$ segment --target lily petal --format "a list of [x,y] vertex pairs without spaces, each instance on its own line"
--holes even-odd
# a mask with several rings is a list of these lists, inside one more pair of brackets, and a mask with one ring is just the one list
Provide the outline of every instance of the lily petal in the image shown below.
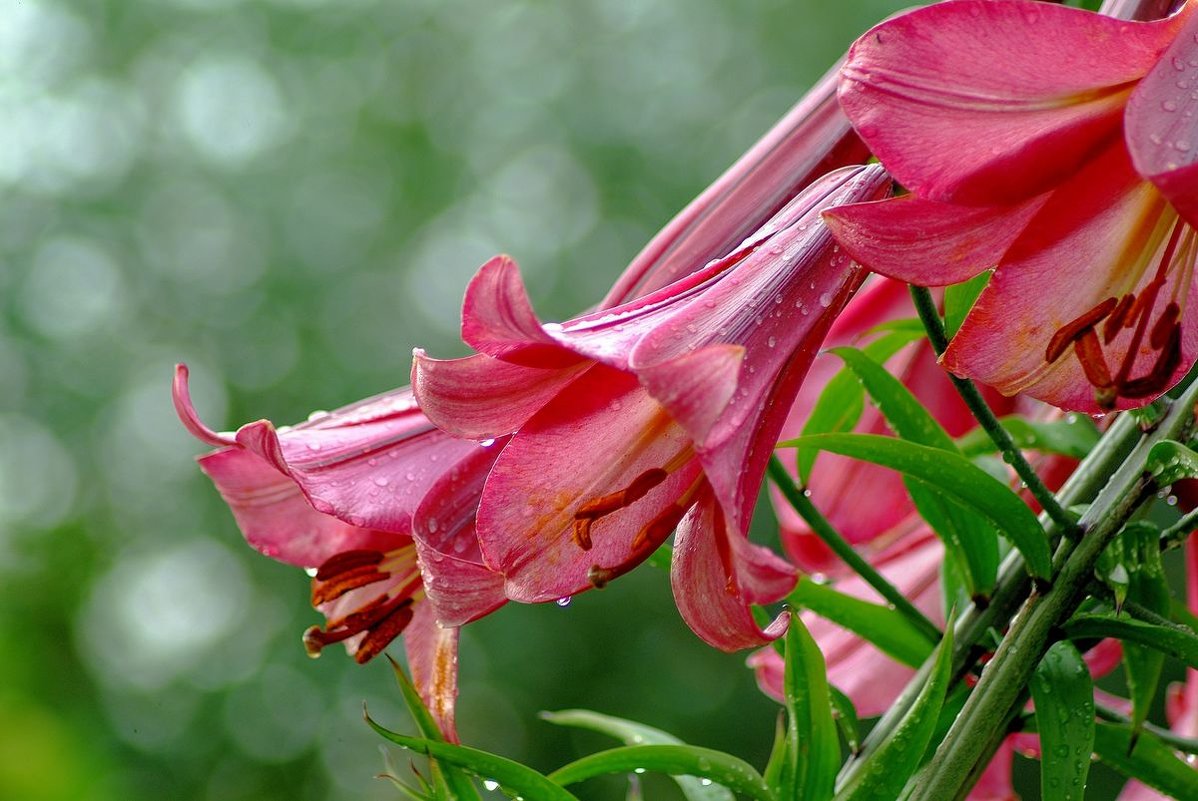
[[413,389],[423,411],[433,423],[446,432],[460,438],[481,440],[497,438],[513,432],[590,365],[582,362],[565,369],[544,369],[513,364],[481,354],[450,360],[431,359],[422,349],[415,349],[411,377]]
[[[486,563],[507,576],[506,592],[510,599],[528,602],[554,600],[592,587],[592,569],[611,571],[641,561],[648,555],[632,547],[640,532],[671,509],[698,477],[699,463],[688,455],[690,441],[684,430],[628,373],[597,365],[579,377],[569,393],[562,393],[527,421],[504,449],[484,485],[476,524]],[[575,540],[575,522],[583,505],[624,490],[650,471],[665,471],[659,482],[627,505],[594,520],[589,550]]]
[[417,604],[411,621],[404,632],[404,644],[413,681],[422,699],[446,738],[452,742],[459,742],[453,713],[458,692],[457,671],[458,628],[443,628],[437,624],[430,604]]
[[[1155,262],[1164,246],[1159,225],[1167,210],[1158,190],[1135,174],[1122,143],[1117,142],[1058,190],[1011,248],[942,358],[946,368],[982,381],[1009,395],[1020,391],[1064,409],[1095,413],[1109,411],[1096,404],[1094,389],[1077,359],[1067,354],[1048,366],[1045,349],[1056,332],[1106,299],[1140,291],[1153,278]],[[1171,386],[1186,373],[1198,352],[1198,325],[1194,325],[1193,310],[1198,299],[1194,286],[1178,286],[1183,317],[1180,361],[1165,386]],[[1123,361],[1134,335],[1128,327],[1104,348],[1112,372]],[[1158,317],[1187,271],[1175,268],[1157,298],[1152,317]],[[1143,339],[1132,374],[1148,374],[1159,356]],[[1141,404],[1141,400],[1120,397],[1120,409]]]
[[685,429],[695,442],[703,442],[737,390],[738,378],[745,350],[741,345],[714,345],[707,348],[639,370],[638,375],[649,393],[660,402]]
[[767,549],[751,544],[742,536],[729,530],[723,514],[711,493],[705,491],[680,524],[675,535],[671,579],[674,597],[681,615],[691,629],[708,644],[726,651],[733,651],[766,644],[784,634],[789,618],[783,613],[763,630],[755,622],[750,607],[753,602],[767,603],[777,600],[793,588],[796,576],[794,569]]
[[480,495],[487,475],[506,442],[498,441],[464,459],[429,488],[414,515],[415,524],[413,532],[427,599],[435,609],[435,618],[440,626],[460,626],[491,612],[506,602],[503,577],[483,564],[475,527],[475,519]]
[[1198,122],[1194,115],[1198,112],[1198,14],[1186,13],[1186,17],[1172,44],[1129,98],[1125,114],[1125,137],[1136,170],[1153,182],[1170,201],[1182,217],[1192,225],[1198,226]]
[[468,286],[464,298],[462,317],[462,339],[468,345],[493,358],[528,367],[553,368],[567,366],[578,361],[578,357],[560,347],[546,334],[531,305],[516,263],[509,256],[501,255],[491,259],[480,268]]
[[265,556],[300,567],[317,567],[336,553],[359,549],[385,551],[397,546],[404,535],[358,527],[314,509],[295,481],[256,455],[239,448],[225,448],[198,458],[200,468],[213,482],[232,512],[248,543]]
[[880,24],[854,44],[843,72],[840,101],[862,137],[901,184],[925,198],[972,205],[1013,204],[1040,194],[1068,177],[1094,153],[1118,135],[1123,106],[1134,82],[1146,75],[1177,34],[1177,18],[1150,23],[1128,22],[1074,8],[1024,0],[962,0],[931,5]]
[[1048,199],[1045,194],[1012,206],[965,207],[907,195],[899,198],[842,206],[823,213],[824,221],[839,243],[852,258],[877,273],[920,286],[943,286],[960,282],[996,265],[1010,246]]

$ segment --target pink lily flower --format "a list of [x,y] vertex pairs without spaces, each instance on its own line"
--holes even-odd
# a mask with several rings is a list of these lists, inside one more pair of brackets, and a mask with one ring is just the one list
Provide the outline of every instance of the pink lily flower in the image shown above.
[[308,569],[312,576],[312,603],[328,619],[325,627],[310,627],[303,637],[311,657],[330,644],[341,641],[359,664],[370,660],[402,633],[414,681],[447,737],[456,737],[453,718],[456,683],[457,628],[503,605],[502,579],[483,565],[474,533],[473,512],[482,482],[499,449],[453,439],[429,424],[406,387],[329,413],[318,413],[297,426],[277,429],[266,419],[247,424],[233,434],[216,433],[201,422],[189,398],[187,367],[178,365],[173,390],[176,409],[186,428],[201,441],[218,448],[197,460],[230,507],[249,544],[272,559]]
[[753,620],[749,604],[774,602],[793,587],[794,568],[768,550],[748,543],[745,534],[769,454],[806,369],[836,314],[859,285],[864,275],[837,251],[817,215],[837,203],[880,196],[888,186],[878,167],[842,169],[814,183],[727,257],[637,300],[557,324],[541,324],[532,311],[514,262],[501,256],[483,266],[467,291],[463,313],[463,339],[479,353],[463,359],[441,362],[416,351],[412,382],[423,409],[435,423],[456,436],[478,439],[515,432],[484,485],[478,516],[478,533],[485,562],[504,574],[507,597],[528,602],[552,600],[602,585],[643,561],[676,530],[672,584],[682,617],[707,643],[730,650],[760,644],[781,634],[784,619],[762,631]]
[[[991,281],[942,359],[948,369],[992,385],[1008,395],[1024,393],[1064,408],[1093,412],[1139,405],[1170,388],[1193,364],[1198,348],[1193,275],[1198,253],[1198,194],[1194,162],[1198,154],[1198,17],[1191,2],[1166,20],[1136,22],[1029,0],[962,0],[928,6],[880,24],[856,42],[842,71],[841,103],[862,137],[909,196],[830,211],[827,222],[852,257],[878,272],[927,287],[956,283],[993,267]],[[1119,4],[1127,15],[1161,3]]]

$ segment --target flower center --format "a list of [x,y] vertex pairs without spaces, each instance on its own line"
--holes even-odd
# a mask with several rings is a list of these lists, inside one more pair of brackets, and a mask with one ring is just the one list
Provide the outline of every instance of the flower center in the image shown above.
[[[1138,292],[1129,291],[1118,297],[1109,297],[1058,329],[1049,342],[1045,354],[1046,363],[1055,363],[1072,346],[1086,378],[1094,388],[1096,403],[1102,408],[1113,409],[1120,397],[1134,399],[1154,397],[1167,389],[1182,359],[1181,316],[1192,279],[1198,244],[1194,230],[1174,214],[1168,239],[1153,276]],[[1112,374],[1106,351],[1118,336],[1131,328],[1131,336],[1116,371]],[[1145,347],[1156,355],[1147,372],[1132,376],[1136,361]],[[1155,313],[1162,292],[1169,283],[1171,287],[1167,302]],[[1133,286],[1143,271],[1142,267],[1129,275]]]
[[318,657],[325,646],[362,635],[352,654],[358,663],[365,663],[382,651],[408,624],[412,617],[412,606],[421,594],[422,584],[414,545],[409,544],[388,552],[366,549],[345,551],[332,556],[319,567],[312,583],[312,604],[318,607],[329,605],[325,610],[328,619],[324,628],[313,626],[304,633],[303,642],[310,657]]

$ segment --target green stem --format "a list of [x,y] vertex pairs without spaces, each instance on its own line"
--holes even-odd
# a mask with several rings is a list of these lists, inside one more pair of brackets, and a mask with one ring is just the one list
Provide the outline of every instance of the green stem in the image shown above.
[[813,532],[841,559],[933,643],[940,642],[941,631],[901,593],[854,549],[817,509],[806,494],[797,485],[775,454],[770,460],[767,470],[770,477],[798,514],[810,525]]
[[[1141,728],[1180,751],[1190,754],[1198,754],[1198,739],[1180,736],[1169,730],[1148,722],[1139,723]],[[1106,721],[1126,725],[1132,725],[1132,720],[1118,711],[1096,703],[1095,708],[1097,717]]]
[[[982,397],[975,384],[970,380],[958,377],[950,372],[949,377],[973,415],[1001,452],[1004,460],[1014,469],[1038,503],[1063,532],[1071,532],[1075,530],[1073,519],[1044,484]],[[945,329],[929,289],[912,285],[910,289],[916,309],[928,335],[931,345],[938,356],[944,352],[948,345]]]
[[1161,549],[1166,550],[1174,548],[1183,544],[1191,532],[1198,528],[1198,508],[1185,515],[1172,526],[1162,532],[1160,537]]
[[[1003,629],[1027,595],[1031,584],[1023,560],[1017,551],[1012,551],[1000,567],[995,590],[987,607],[967,606],[954,628],[953,676],[954,682],[972,667],[980,653],[988,649],[980,645],[989,638],[997,639],[996,631]],[[1060,489],[1059,500],[1062,505],[1069,506],[1091,501],[1141,440],[1143,433],[1130,415],[1120,415]],[[860,753],[849,759],[838,777],[838,785],[842,785],[866,763],[866,758],[888,738],[903,717],[926,680],[931,667],[929,660],[913,677],[899,696],[863,741]],[[1054,523],[1041,514],[1041,520],[1050,536],[1057,535]]]
[[1055,559],[1058,568],[1051,589],[1043,595],[1033,594],[1024,604],[968,700],[928,764],[913,781],[909,801],[942,801],[961,797],[969,788],[969,779],[978,763],[990,756],[997,745],[993,722],[1006,719],[1018,701],[1019,695],[1051,641],[1053,632],[1074,610],[1087,589],[1099,556],[1140,504],[1149,497],[1153,485],[1143,469],[1149,449],[1159,440],[1184,437],[1193,426],[1193,410],[1198,391],[1198,384],[1194,384],[1171,407],[1153,435],[1144,439],[1102,490],[1081,521],[1086,536],[1075,544],[1063,541]]

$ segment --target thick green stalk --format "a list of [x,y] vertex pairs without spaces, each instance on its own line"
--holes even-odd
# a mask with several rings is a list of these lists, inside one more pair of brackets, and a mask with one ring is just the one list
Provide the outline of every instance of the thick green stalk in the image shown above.
[[[989,649],[981,646],[991,632],[1004,628],[1029,591],[1030,583],[1023,560],[1017,551],[1012,551],[1000,567],[995,590],[986,608],[969,605],[954,626],[953,676],[955,681],[973,666],[979,653]],[[1090,501],[1106,484],[1143,435],[1131,415],[1120,415],[1062,487],[1058,495],[1061,506],[1070,506]],[[838,777],[838,785],[844,783],[864,764],[864,760],[887,738],[901,719],[926,679],[931,666],[929,662],[918,671],[895,702],[865,738],[860,754],[848,761]],[[1052,537],[1060,533],[1046,515],[1041,515],[1041,522]]]
[[[981,644],[995,631],[1004,628],[1030,590],[1030,582],[1021,555],[1013,551],[1000,567],[996,588],[987,607],[981,608],[972,605],[966,608],[955,626],[953,665],[954,682],[972,668],[978,655],[988,649]],[[1121,414],[1061,488],[1059,498],[1061,505],[1070,506],[1089,501],[1102,489],[1142,438],[1143,433],[1130,415]],[[891,707],[866,737],[860,754],[847,762],[838,778],[838,785],[846,781],[864,764],[864,760],[889,736],[926,680],[929,662],[920,669]],[[1042,514],[1041,521],[1050,535],[1059,534],[1050,520]]]
[[775,454],[768,464],[768,474],[795,510],[811,527],[813,532],[840,558],[934,644],[941,639],[941,631],[900,592],[853,548],[817,509],[806,494],[798,487]]
[[[1057,501],[1052,492],[1046,487],[987,404],[973,382],[949,373],[949,378],[977,421],[999,449],[1004,460],[1014,469],[1029,491],[1056,525],[1066,532],[1073,530],[1073,519]],[[939,357],[948,346],[946,333],[937,308],[929,290],[923,287],[911,286],[911,293],[917,311],[927,333],[932,347]]]
[[1149,448],[1160,440],[1184,438],[1192,430],[1198,387],[1195,383],[1172,405],[1152,435],[1145,438],[1102,490],[1080,522],[1086,535],[1076,543],[1062,542],[1055,561],[1059,565],[1051,589],[1043,595],[1033,594],[1024,604],[965,705],[932,758],[913,781],[909,801],[941,801],[963,797],[970,788],[969,780],[979,762],[990,758],[1000,739],[993,722],[1006,719],[1019,700],[1019,695],[1051,641],[1053,631],[1073,612],[1089,585],[1099,556],[1154,487],[1144,468]]

